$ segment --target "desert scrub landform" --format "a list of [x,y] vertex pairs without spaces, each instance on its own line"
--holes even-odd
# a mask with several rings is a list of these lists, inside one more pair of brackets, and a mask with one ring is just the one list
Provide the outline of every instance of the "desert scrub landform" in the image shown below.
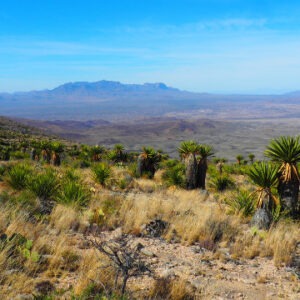
[[227,159],[214,157],[214,150],[210,146],[187,140],[178,146],[178,159],[170,159],[167,154],[149,147],[143,147],[139,153],[127,152],[122,145],[116,145],[112,150],[103,147],[73,144],[27,134],[21,141],[17,138],[0,142],[0,299],[215,299],[219,297],[231,299],[276,299],[281,298],[300,299],[299,277],[300,241],[298,192],[299,188],[298,164],[300,160],[300,146],[298,137],[283,137],[270,141],[266,148],[266,161],[257,162],[254,155],[236,155],[236,162],[228,163]]

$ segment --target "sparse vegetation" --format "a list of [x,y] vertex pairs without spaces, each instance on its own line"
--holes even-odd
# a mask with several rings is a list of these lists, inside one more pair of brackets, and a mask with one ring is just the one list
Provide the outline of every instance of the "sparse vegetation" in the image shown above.
[[[254,157],[248,156],[251,164],[245,166],[243,158],[240,164],[217,158],[211,163],[208,159],[213,152],[211,147],[193,142],[185,142],[178,148],[182,161],[167,158],[162,152],[146,147],[141,154],[127,152],[122,145],[116,145],[111,151],[103,147],[79,146],[49,139],[33,138],[29,136],[28,142],[16,140],[1,147],[9,152],[9,158],[2,156],[0,166],[0,297],[12,299],[21,294],[48,299],[64,298],[83,299],[167,299],[191,299],[205,297],[210,293],[215,296],[210,287],[230,278],[234,282],[234,274],[229,271],[233,264],[240,277],[244,271],[257,283],[263,285],[271,280],[276,281],[276,294],[281,285],[289,283],[289,293],[297,294],[298,279],[296,265],[299,258],[299,201],[295,203],[293,215],[280,205],[286,203],[279,187],[281,181],[285,184],[297,175],[297,139],[281,138],[272,143],[267,149],[272,162],[254,162]],[[261,208],[267,209],[272,222],[268,228],[260,228],[252,220]],[[293,145],[288,162],[269,152],[285,142],[285,149]],[[255,265],[268,264],[273,273],[255,275]],[[59,154],[60,163],[54,162],[53,153]],[[289,266],[292,271],[288,274],[282,266]],[[206,278],[211,282],[209,287],[203,284]],[[35,151],[34,157],[28,158],[33,147]],[[92,238],[94,242],[93,246],[86,241]],[[82,162],[86,162],[85,169],[81,168]],[[242,260],[243,272],[238,260]],[[280,274],[280,280],[273,274]]]

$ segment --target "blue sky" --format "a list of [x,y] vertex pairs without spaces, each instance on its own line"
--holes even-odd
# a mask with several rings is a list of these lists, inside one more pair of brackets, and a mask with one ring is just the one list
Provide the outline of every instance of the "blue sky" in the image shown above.
[[163,82],[175,87],[187,90],[201,92],[234,93],[278,93],[300,89],[300,2],[275,0],[271,1],[189,0],[106,0],[84,0],[2,0],[0,8],[0,92],[6,92],[50,88],[66,82],[75,81],[97,81],[102,79],[120,81],[126,83]]

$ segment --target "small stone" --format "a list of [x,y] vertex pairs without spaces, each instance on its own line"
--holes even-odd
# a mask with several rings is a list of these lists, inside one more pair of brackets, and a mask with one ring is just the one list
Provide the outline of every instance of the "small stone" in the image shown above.
[[162,271],[160,275],[162,278],[170,278],[174,276],[175,276],[175,274],[173,270],[169,269],[166,269]]
[[143,248],[139,251],[146,256],[151,257],[155,257],[156,255],[152,252],[146,249]]

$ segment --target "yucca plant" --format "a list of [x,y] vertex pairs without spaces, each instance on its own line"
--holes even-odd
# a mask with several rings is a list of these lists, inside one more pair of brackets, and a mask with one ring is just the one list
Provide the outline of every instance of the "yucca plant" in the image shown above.
[[252,165],[254,163],[255,155],[252,153],[251,152],[248,156],[249,159]]
[[54,166],[60,166],[61,162],[61,152],[62,154],[64,150],[64,146],[61,142],[55,141],[56,142],[52,142],[49,147],[51,150],[51,161]]
[[124,151],[125,149],[123,145],[121,144],[116,144],[112,150],[108,152],[107,156],[109,160],[113,161],[115,163],[122,162],[126,162],[128,158],[128,154]]
[[266,156],[279,165],[279,170],[278,193],[279,193],[283,208],[289,210],[293,214],[295,213],[297,205],[299,192],[299,172],[296,164],[300,162],[300,144],[299,137],[282,136],[278,138],[271,141],[265,152]]
[[137,173],[139,177],[145,175],[152,179],[162,159],[162,155],[153,148],[151,147],[142,147],[142,152],[139,156],[137,162]]
[[197,183],[198,169],[196,155],[200,153],[199,152],[201,147],[200,146],[197,142],[190,140],[191,141],[186,141],[182,142],[178,150],[180,157],[184,162],[185,166],[186,188],[189,189],[193,189],[197,188]]
[[270,211],[276,206],[280,204],[278,199],[273,193],[272,189],[275,188],[278,182],[278,167],[270,162],[260,162],[252,165],[248,172],[248,174],[253,183],[258,186],[258,189],[254,192],[258,195],[257,200],[257,207],[260,208],[262,207]]
[[241,164],[244,158],[244,156],[239,154],[239,155],[236,156],[236,158],[238,165],[242,165]]
[[254,213],[255,209],[255,205],[254,201],[253,196],[249,191],[244,190],[240,190],[236,195],[232,195],[230,198],[226,198],[225,201],[229,208],[229,212],[234,213],[242,214],[245,217],[251,216]]
[[197,170],[197,187],[198,187],[205,190],[206,186],[206,176],[208,165],[208,158],[214,155],[213,149],[214,148],[209,145],[203,144],[204,145],[200,145],[199,150],[200,159],[198,163]]
[[19,190],[26,188],[28,179],[32,172],[32,168],[28,165],[24,164],[17,164],[13,166],[8,170],[8,182],[14,189]]
[[96,164],[93,168],[93,171],[95,179],[101,184],[104,185],[108,182],[107,181],[110,177],[112,173],[111,167],[108,164],[104,163],[98,163],[100,164]]
[[90,156],[92,161],[97,162],[95,161],[100,161],[101,157],[101,155],[103,155],[104,154],[106,150],[103,146],[96,145],[89,148],[89,150]]

